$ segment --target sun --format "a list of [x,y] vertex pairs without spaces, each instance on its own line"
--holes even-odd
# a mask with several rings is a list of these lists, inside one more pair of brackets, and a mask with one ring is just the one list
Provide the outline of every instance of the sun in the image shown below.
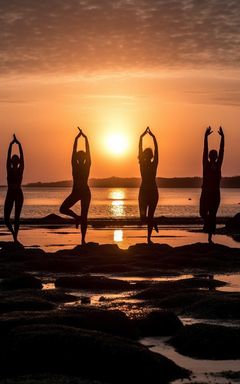
[[127,138],[124,134],[115,132],[117,133],[112,133],[107,136],[106,139],[105,143],[107,151],[112,154],[118,156],[122,155],[127,152],[129,144]]

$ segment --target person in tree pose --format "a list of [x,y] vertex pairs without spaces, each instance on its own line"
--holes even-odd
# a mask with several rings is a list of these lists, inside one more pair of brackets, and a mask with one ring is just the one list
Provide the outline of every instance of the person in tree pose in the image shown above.
[[208,144],[208,136],[212,134],[213,132],[209,126],[206,130],[204,139],[203,162],[203,180],[202,191],[200,199],[200,215],[203,219],[204,223],[204,230],[208,235],[208,242],[213,244],[212,236],[215,232],[216,228],[216,217],[217,213],[220,203],[220,191],[221,171],[224,155],[224,133],[222,127],[219,128],[218,132],[221,138],[219,153],[215,150],[210,150],[209,153]]
[[[148,126],[145,131],[141,134],[139,142],[139,153],[138,157],[139,159],[140,171],[142,180],[139,192],[139,205],[140,217],[142,222],[147,222],[148,228],[147,240],[150,245],[152,243],[151,236],[153,228],[158,232],[158,228],[156,223],[154,221],[154,215],[155,211],[158,201],[158,190],[156,182],[156,176],[158,164],[158,146],[157,141],[155,135],[151,131]],[[154,154],[151,148],[145,148],[143,151],[143,137],[148,134],[152,137],[154,145]]]
[[[75,219],[76,229],[81,225],[82,244],[85,245],[85,239],[87,228],[87,219],[89,207],[91,199],[91,193],[88,184],[88,180],[90,171],[91,163],[90,149],[88,139],[87,137],[79,127],[79,132],[74,141],[71,164],[72,162],[72,167],[73,185],[71,194],[65,199],[60,208],[60,213],[73,217]],[[77,151],[78,139],[82,136],[85,140],[85,151]],[[78,215],[71,209],[74,204],[79,201],[81,202],[81,216]]]
[[[13,237],[14,242],[17,243],[18,242],[17,238],[20,224],[20,216],[23,204],[24,198],[21,186],[22,181],[23,177],[24,167],[24,157],[22,147],[20,142],[19,142],[14,133],[13,139],[10,143],[8,151],[7,160],[7,183],[8,187],[4,207],[4,217],[5,223],[7,227],[11,233]],[[19,155],[12,155],[12,148],[14,144],[17,144],[19,149]],[[15,204],[15,209],[14,222],[12,226],[10,219],[12,210]]]

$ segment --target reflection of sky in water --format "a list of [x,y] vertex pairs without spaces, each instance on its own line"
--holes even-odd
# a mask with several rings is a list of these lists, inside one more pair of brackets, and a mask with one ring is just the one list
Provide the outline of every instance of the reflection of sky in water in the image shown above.
[[[125,198],[125,193],[123,190],[119,189],[119,190],[110,191],[109,196],[110,199],[112,200],[111,205],[111,214],[116,217],[121,217],[126,215],[125,208],[124,200]],[[122,241],[121,239],[120,241]]]
[[114,230],[113,236],[114,240],[114,242],[122,242],[123,240],[123,230]]

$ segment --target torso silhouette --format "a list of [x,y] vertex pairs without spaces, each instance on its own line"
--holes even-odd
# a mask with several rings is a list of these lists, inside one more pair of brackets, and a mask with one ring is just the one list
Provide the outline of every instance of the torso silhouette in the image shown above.
[[157,165],[154,161],[152,162],[147,162],[143,160],[140,159],[140,169],[142,180],[141,188],[149,190],[150,188],[150,190],[157,187],[156,182]]
[[218,161],[212,163],[209,161],[204,165],[203,170],[203,184],[202,188],[209,191],[213,191],[219,190],[220,186],[221,176],[221,166]]
[[87,188],[88,188],[88,179],[90,171],[90,166],[88,162],[86,161],[83,163],[79,163],[75,160],[72,167],[73,183],[73,190],[77,192],[77,191],[81,191]]
[[23,168],[20,164],[18,167],[14,167],[11,163],[7,171],[7,177],[8,187],[12,189],[17,189],[21,188],[21,185],[23,177]]

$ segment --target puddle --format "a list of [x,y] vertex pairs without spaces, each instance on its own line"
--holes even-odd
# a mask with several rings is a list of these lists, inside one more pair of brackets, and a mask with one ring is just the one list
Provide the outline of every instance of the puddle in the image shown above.
[[147,281],[152,282],[171,281],[178,281],[184,279],[192,278],[194,276],[190,274],[185,274],[187,275],[170,276],[172,275],[167,276],[153,277],[148,277],[130,276],[122,276],[116,275],[112,276],[106,275],[106,277],[120,280],[125,281],[132,282],[136,282]]
[[[208,384],[213,383],[217,384],[228,383],[228,384],[232,382],[222,376],[220,373],[224,371],[228,371],[239,372],[240,360],[206,360],[196,359],[184,356],[175,351],[173,347],[165,343],[170,338],[162,337],[148,337],[142,339],[141,343],[146,346],[152,351],[161,354],[170,359],[180,366],[193,372],[190,379],[180,380],[174,381],[175,384],[180,383],[199,383],[203,384],[208,383]],[[216,376],[210,374],[216,374],[216,373],[221,375]]]
[[43,283],[42,291],[43,290],[51,290],[56,289],[55,284],[54,282],[51,282],[47,283]]
[[222,287],[218,288],[219,291],[226,292],[240,292],[240,273],[234,274],[223,274],[215,275],[215,277],[216,279],[225,281],[229,285]]

